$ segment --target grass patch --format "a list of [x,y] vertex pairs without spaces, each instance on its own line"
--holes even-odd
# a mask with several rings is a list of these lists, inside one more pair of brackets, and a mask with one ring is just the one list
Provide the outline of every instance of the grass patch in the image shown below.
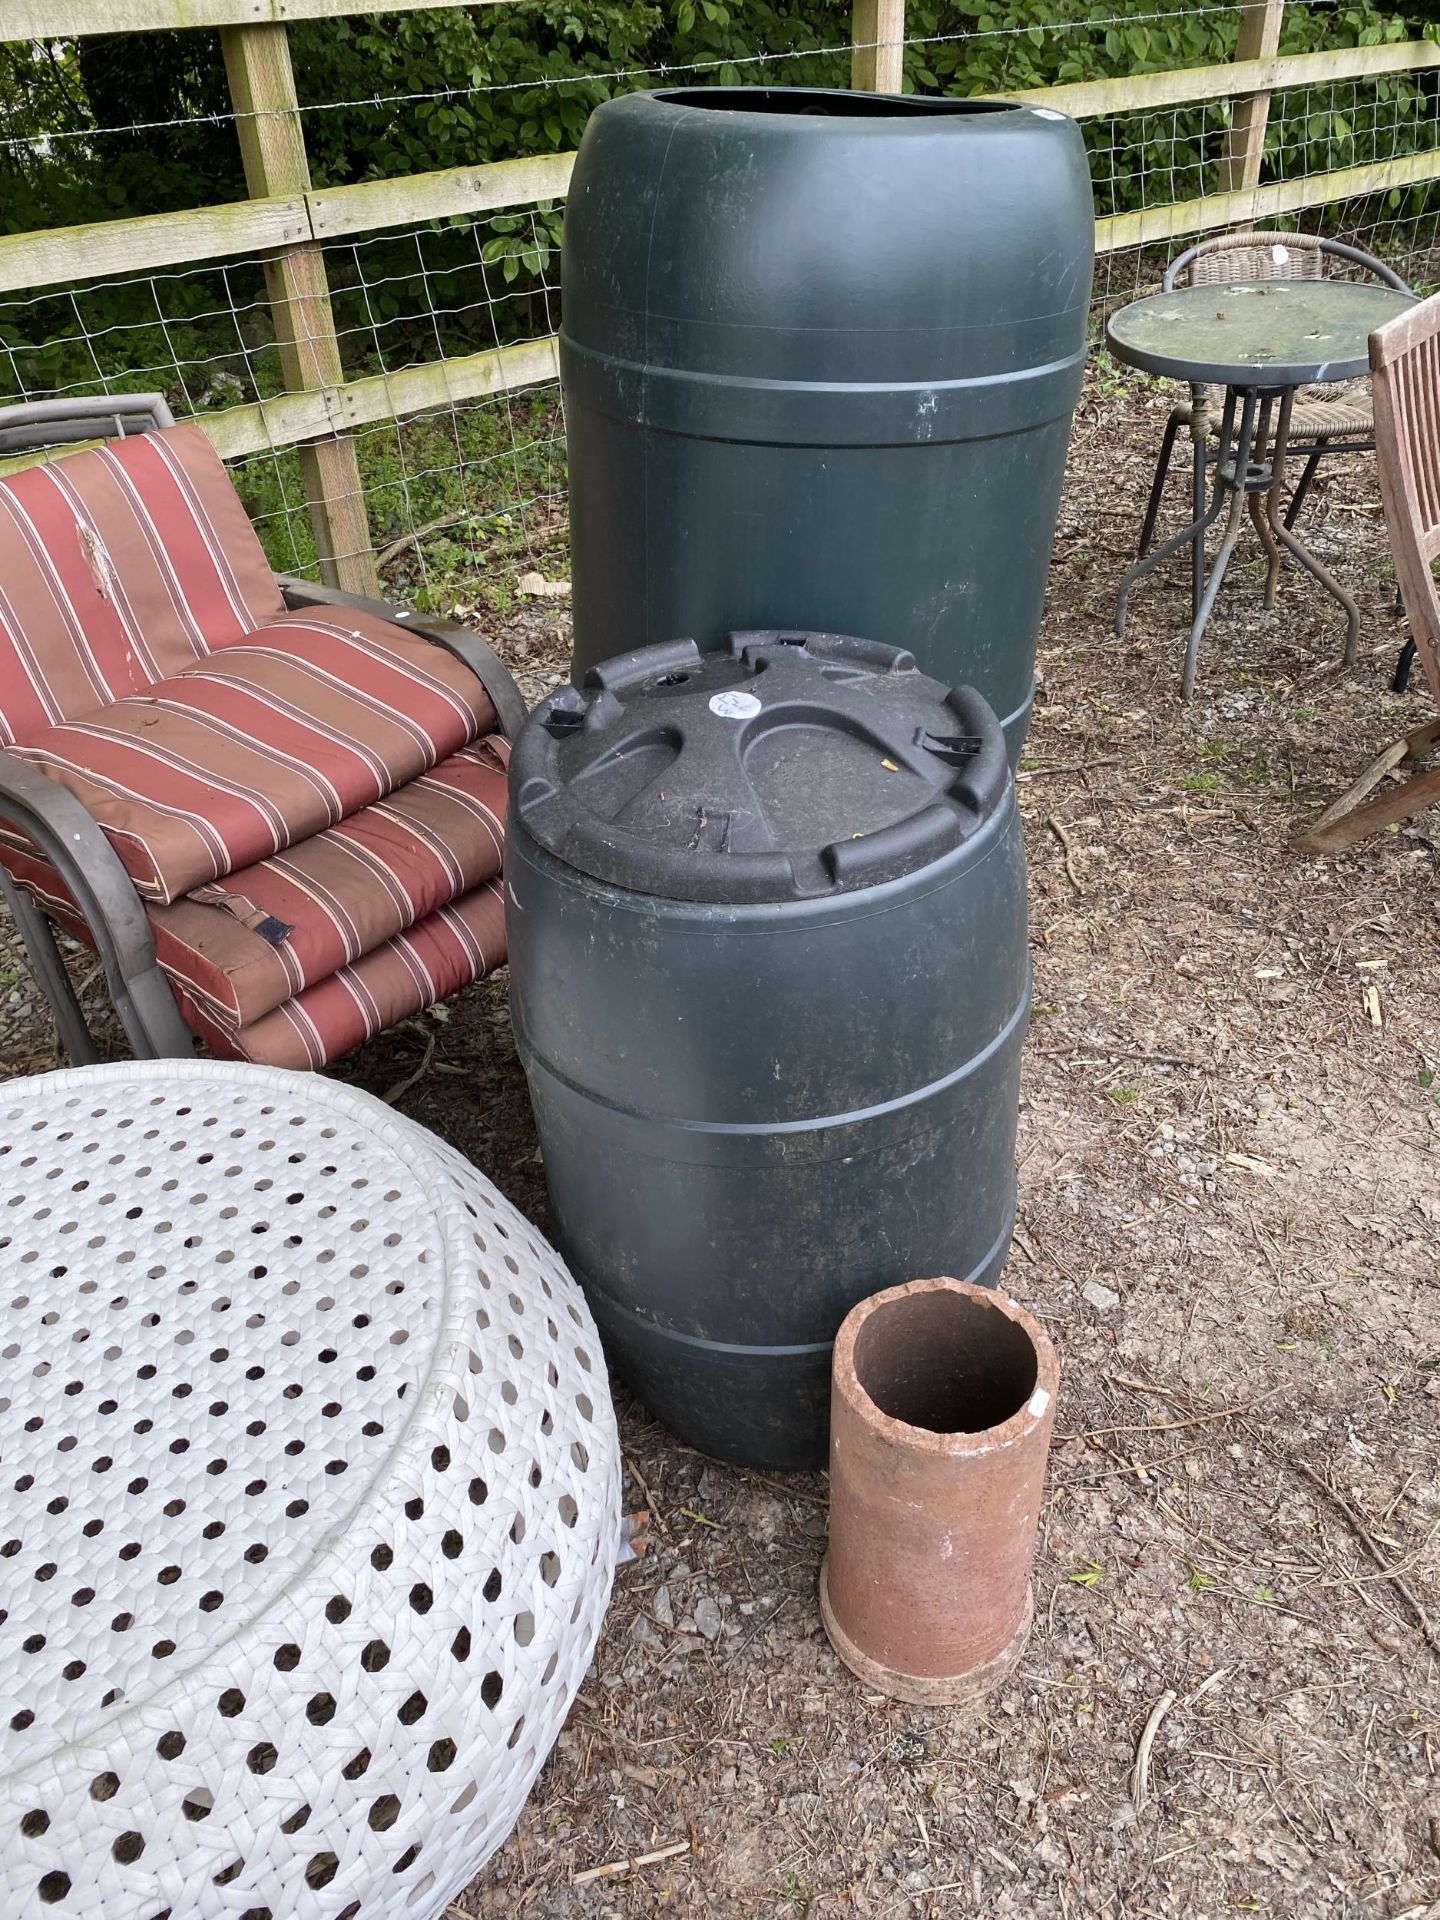
[[[355,438],[370,536],[378,553],[410,534],[417,540],[396,559],[392,584],[418,606],[431,610],[462,590],[473,598],[485,574],[486,596],[493,603],[508,599],[510,564],[549,542],[534,524],[533,509],[562,495],[566,482],[563,418],[557,389],[543,387],[363,430]],[[291,448],[237,462],[231,474],[274,570],[318,578],[316,546],[306,499],[298,449]]]

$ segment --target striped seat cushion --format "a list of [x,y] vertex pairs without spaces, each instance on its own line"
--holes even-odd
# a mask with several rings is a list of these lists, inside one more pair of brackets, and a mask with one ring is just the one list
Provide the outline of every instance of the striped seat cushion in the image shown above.
[[492,880],[435,912],[362,959],[301,992],[271,1012],[231,1033],[177,987],[177,998],[187,1022],[216,1055],[294,1069],[318,1069],[391,1026],[443,1000],[496,969],[506,958],[502,885]]
[[458,898],[499,877],[502,867],[507,746],[492,738],[468,747],[384,800],[284,852],[197,890],[182,901],[149,909],[160,963],[177,988],[212,1027],[233,1034],[345,966],[352,965]]
[[280,591],[230,479],[206,435],[196,426],[182,426],[69,454],[0,479],[0,747],[33,740],[49,728],[136,693],[154,681],[176,674],[284,612]]
[[164,905],[337,824],[406,784],[496,726],[489,696],[465,666],[435,643],[378,618],[348,610],[334,620],[288,612],[147,690],[46,730],[13,751],[71,790],[103,829],[146,903]]

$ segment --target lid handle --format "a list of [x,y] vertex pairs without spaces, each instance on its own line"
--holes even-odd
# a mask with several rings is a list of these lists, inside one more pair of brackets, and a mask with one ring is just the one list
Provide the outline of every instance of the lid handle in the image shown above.
[[958,845],[964,836],[963,822],[953,808],[938,803],[888,827],[849,840],[833,842],[823,850],[821,858],[837,883],[845,886],[872,885],[930,863]]
[[950,765],[960,767],[982,752],[985,742],[981,735],[939,735],[924,729],[918,729],[915,743]]
[[[952,690],[946,696],[945,705],[959,722],[956,736],[917,733],[916,744],[939,756],[958,770],[948,789],[951,796],[969,806],[977,817],[982,817],[1001,804],[1010,773],[1004,734],[987,703],[975,688],[967,686]],[[944,744],[937,750],[936,740]]]

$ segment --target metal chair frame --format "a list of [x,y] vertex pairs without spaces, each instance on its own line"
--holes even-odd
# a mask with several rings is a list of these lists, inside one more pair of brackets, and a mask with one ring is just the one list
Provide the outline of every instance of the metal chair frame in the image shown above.
[[[73,794],[17,757],[0,749],[0,816],[21,831],[59,875],[84,920],[103,968],[112,1001],[136,1058],[185,1057],[196,1047],[158,963],[150,924],[133,883],[98,824]],[[41,401],[0,409],[0,456],[160,429],[175,423],[162,394],[134,394]],[[360,610],[415,631],[460,659],[484,686],[494,705],[501,735],[513,741],[526,717],[526,704],[509,672],[481,637],[451,622],[423,617],[409,609],[279,574],[276,579],[287,608],[335,607]],[[73,1064],[90,1064],[100,1057],[61,956],[50,917],[0,867],[0,892],[10,909],[30,965],[51,1006],[62,1045]]]
[[[1220,236],[1188,248],[1171,261],[1162,280],[1162,292],[1172,292],[1186,274],[1185,285],[1222,284],[1239,280],[1324,278],[1329,260],[1345,261],[1407,295],[1413,291],[1389,266],[1359,248],[1323,237],[1283,232],[1247,232]],[[1153,544],[1175,442],[1182,426],[1191,433],[1193,518],[1204,516],[1208,469],[1217,455],[1210,450],[1216,405],[1210,388],[1192,383],[1189,402],[1176,403],[1167,420],[1138,543],[1138,555],[1144,557]],[[1337,450],[1373,451],[1373,425],[1340,427],[1329,433],[1318,430],[1328,412],[1333,416],[1338,402],[1320,400],[1298,403],[1294,410],[1296,431],[1287,451],[1305,457],[1305,464],[1282,517],[1285,528],[1294,528],[1323,456]],[[1192,547],[1192,604],[1197,614],[1204,587],[1204,546],[1201,532]],[[1274,258],[1277,247],[1286,255],[1282,261]]]

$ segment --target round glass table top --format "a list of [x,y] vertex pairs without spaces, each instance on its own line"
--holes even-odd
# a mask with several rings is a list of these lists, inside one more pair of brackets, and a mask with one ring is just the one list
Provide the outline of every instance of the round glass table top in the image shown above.
[[1246,388],[1273,389],[1354,379],[1368,371],[1368,336],[1413,303],[1412,298],[1382,284],[1323,280],[1271,280],[1267,281],[1205,284],[1146,297],[1118,311],[1106,324],[1107,343],[1117,359],[1143,370],[1180,380]]

